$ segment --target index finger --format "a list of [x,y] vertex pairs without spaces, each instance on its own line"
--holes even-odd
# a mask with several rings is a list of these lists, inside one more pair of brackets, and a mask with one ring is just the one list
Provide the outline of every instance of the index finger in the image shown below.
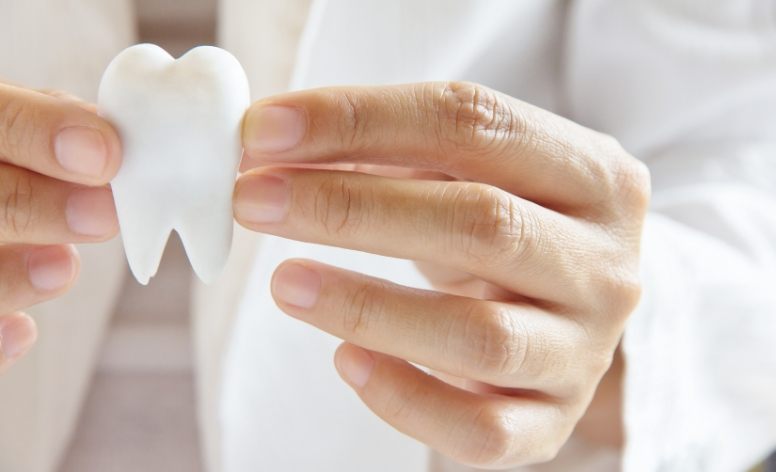
[[311,163],[360,162],[436,170],[463,180],[474,180],[493,185],[547,206],[567,208],[602,200],[616,184],[616,166],[612,166],[609,157],[622,152],[614,140],[546,111],[476,84],[454,83],[428,83],[371,87],[335,87],[296,92],[274,97],[255,103],[247,112],[242,132],[247,156],[258,162]]
[[88,185],[101,185],[107,183],[116,173],[120,165],[120,144],[118,136],[110,124],[96,114],[74,101],[0,83],[0,161],[5,162],[62,180]]

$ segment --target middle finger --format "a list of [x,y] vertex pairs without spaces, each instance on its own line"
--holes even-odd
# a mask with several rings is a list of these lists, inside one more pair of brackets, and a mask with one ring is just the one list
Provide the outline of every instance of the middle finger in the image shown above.
[[0,163],[0,243],[49,244],[71,242],[92,242],[106,239],[116,234],[118,227],[112,194],[108,187],[86,187],[61,181],[10,165]]
[[389,256],[429,262],[440,262],[448,267],[467,272],[528,297],[570,306],[586,290],[590,279],[579,262],[587,252],[601,249],[591,230],[583,223],[488,185],[468,182],[448,182],[395,179],[358,173],[292,169],[273,169],[245,174],[238,183],[235,194],[235,213],[238,221],[251,229],[298,240],[349,248]]

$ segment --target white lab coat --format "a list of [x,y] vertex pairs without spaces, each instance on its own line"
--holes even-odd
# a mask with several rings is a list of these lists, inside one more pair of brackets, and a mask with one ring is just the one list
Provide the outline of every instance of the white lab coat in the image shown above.
[[[391,1],[328,0],[315,3],[300,49],[293,87],[454,79],[478,81],[617,137],[628,150],[651,166],[655,198],[644,236],[644,299],[628,326],[623,346],[627,364],[625,384],[625,424],[628,439],[622,462],[626,471],[726,471],[747,469],[776,445],[776,254],[776,4],[771,0],[655,0]],[[284,257],[303,255],[411,284],[418,279],[410,265],[340,250],[272,238],[260,251],[229,345],[222,396],[223,463],[227,472],[285,467],[289,470],[422,470],[422,459],[411,443],[402,442],[397,434],[379,433],[381,427],[332,374],[330,353],[336,341],[277,313],[267,289],[272,268]],[[618,467],[615,460],[575,449],[562,454],[552,470],[604,470]],[[252,33],[246,26],[240,40],[250,45]]]
[[[490,0],[360,2],[348,0],[275,2],[221,1],[221,42],[246,64],[256,96],[281,90],[296,57],[293,87],[349,83],[379,83],[439,79],[475,80],[618,137],[628,150],[651,166],[655,199],[644,236],[644,300],[628,325],[623,347],[626,358],[625,400],[626,446],[622,462],[626,471],[740,470],[752,465],[776,445],[776,302],[776,5],[770,0]],[[249,257],[254,243],[242,231],[223,280],[197,291],[194,307],[199,374],[200,418],[208,464],[213,471],[280,470],[424,470],[426,450],[375,419],[335,375],[330,360],[336,340],[279,314],[268,296],[268,279],[274,266],[285,257],[311,257],[417,286],[424,283],[408,262],[264,237],[255,259]],[[121,270],[121,255],[115,247],[98,246],[99,258],[86,255],[79,291],[35,310],[42,327],[41,342],[31,356],[0,379],[0,470],[47,471],[53,466],[72,426]],[[13,39],[12,47],[0,49],[0,75],[31,86],[65,88],[92,99],[101,70],[113,54],[132,40],[131,18],[125,0],[58,2],[0,0],[0,40]],[[617,459],[572,446],[562,453],[554,470],[616,468]],[[62,323],[49,313],[78,306],[85,321]],[[439,461],[439,470],[460,470],[457,466]]]

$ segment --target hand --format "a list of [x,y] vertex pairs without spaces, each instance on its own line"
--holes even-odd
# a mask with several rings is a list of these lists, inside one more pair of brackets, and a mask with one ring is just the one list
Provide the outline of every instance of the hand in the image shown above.
[[[321,89],[288,94],[255,103],[246,115],[243,133],[248,165],[273,164],[241,176],[234,195],[237,221],[251,229],[289,238],[416,260],[439,291],[417,290],[310,261],[288,260],[275,271],[272,293],[282,311],[346,340],[334,356],[337,369],[371,410],[395,427],[463,463],[481,467],[508,467],[551,459],[563,445],[587,407],[614,354],[628,317],[640,295],[638,271],[640,235],[649,197],[649,172],[613,139],[484,87],[466,83],[430,83],[386,87]],[[393,167],[355,167],[370,173],[309,168],[310,164],[376,165]],[[428,367],[439,374],[429,376],[411,363]]]
[[79,267],[78,254],[71,244],[102,241],[115,235],[118,227],[111,192],[105,185],[117,171],[120,163],[120,143],[114,130],[89,107],[68,96],[32,91],[0,83],[0,372],[24,354],[36,339],[36,328],[32,319],[18,310],[65,293],[76,279]]

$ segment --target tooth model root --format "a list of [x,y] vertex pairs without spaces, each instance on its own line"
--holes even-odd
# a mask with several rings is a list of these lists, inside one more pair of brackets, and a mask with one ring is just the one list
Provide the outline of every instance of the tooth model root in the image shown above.
[[[167,241],[171,230],[166,217],[149,195],[138,195],[130,188],[120,185],[114,185],[113,191],[121,217],[122,237],[125,251],[131,271],[139,283],[145,285],[156,273]],[[129,208],[124,208],[120,202],[133,201]],[[146,228],[142,231],[126,229],[124,228]]]
[[123,148],[123,164],[112,184],[125,251],[132,273],[140,283],[146,284],[156,272],[170,232],[175,229],[180,236],[195,273],[206,283],[215,279],[226,264],[231,244],[233,224],[231,198],[241,152],[240,127],[243,114],[250,103],[248,81],[238,61],[226,51],[208,46],[194,48],[177,60],[156,45],[142,44],[127,48],[113,60],[104,73],[100,87],[98,105],[101,114],[112,122],[121,136]]
[[[205,218],[201,212],[193,212],[186,216],[180,224],[176,225],[176,230],[180,236],[193,268],[198,277],[205,283],[210,283],[218,276],[228,256],[232,238],[233,220],[232,219],[231,193],[226,201],[212,203],[213,208],[205,213]],[[218,232],[213,230],[219,228]]]

